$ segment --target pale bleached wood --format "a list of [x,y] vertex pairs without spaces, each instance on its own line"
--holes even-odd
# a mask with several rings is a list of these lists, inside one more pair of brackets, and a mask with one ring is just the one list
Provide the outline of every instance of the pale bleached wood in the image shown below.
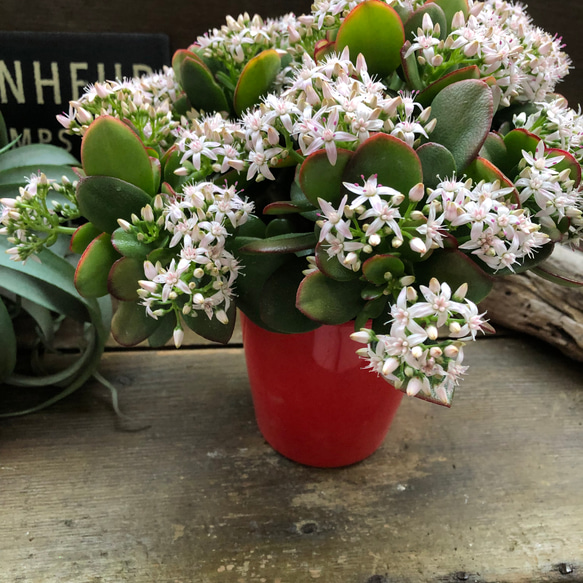
[[104,355],[102,373],[119,387],[122,408],[144,431],[130,433],[119,430],[128,424],[111,414],[108,393],[95,382],[55,407],[36,415],[5,421],[0,425],[0,583],[47,583],[277,583],[426,583],[431,582],[568,583],[583,578],[583,517],[581,499],[583,444],[583,376],[578,366],[544,344],[525,338],[486,338],[466,348],[470,369],[451,410],[406,398],[382,448],[368,460],[344,470],[318,470],[300,466],[277,455],[264,442],[255,425],[241,348],[112,352]]
[[[502,326],[538,337],[556,347],[568,356],[579,361],[583,361],[583,288],[564,287],[543,279],[532,273],[528,272],[523,274],[497,278],[492,293],[481,304],[481,308],[486,310],[491,321]],[[583,253],[563,247],[557,247],[545,265],[550,271],[583,281]]]

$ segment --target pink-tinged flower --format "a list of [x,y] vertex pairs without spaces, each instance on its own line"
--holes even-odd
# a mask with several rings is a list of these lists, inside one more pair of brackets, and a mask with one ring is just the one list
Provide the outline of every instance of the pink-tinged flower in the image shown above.
[[443,236],[446,231],[442,225],[445,217],[443,213],[439,218],[436,218],[436,209],[435,205],[431,205],[430,208],[426,223],[416,228],[416,231],[420,234],[425,236],[425,246],[428,250],[435,247],[443,247]]
[[[310,121],[310,134],[313,139],[307,148],[303,153],[307,155],[311,154],[324,146],[329,161],[331,165],[335,165],[337,160],[337,151],[336,142],[347,142],[356,141],[357,137],[347,132],[337,130],[339,118],[339,111],[337,107],[332,110],[321,109]],[[322,116],[329,112],[327,119]],[[321,117],[322,122],[318,121]]]
[[432,278],[428,287],[421,285],[420,289],[426,301],[417,303],[410,307],[409,311],[412,317],[417,318],[421,318],[429,316],[437,316],[436,326],[439,327],[444,325],[450,317],[453,311],[459,311],[463,307],[460,303],[456,302],[451,299],[451,290],[449,286],[445,281],[441,285],[436,278]]
[[361,186],[355,183],[342,182],[344,187],[351,192],[358,195],[350,204],[350,208],[354,209],[362,205],[367,201],[371,202],[376,201],[382,202],[380,196],[403,196],[400,192],[390,187],[380,185],[377,181],[377,175],[375,174],[366,179],[362,176],[364,184]]
[[322,242],[334,228],[338,234],[347,239],[352,239],[352,234],[350,230],[348,221],[343,220],[343,210],[347,201],[347,194],[342,199],[337,210],[328,202],[318,197],[318,202],[325,217],[325,220],[320,233],[319,241]]
[[365,231],[366,236],[370,237],[387,225],[398,239],[402,241],[403,237],[398,222],[401,217],[398,207],[391,206],[386,200],[379,197],[372,197],[370,201],[371,208],[367,210],[359,216],[359,220],[365,220],[369,218],[373,218],[373,220]]

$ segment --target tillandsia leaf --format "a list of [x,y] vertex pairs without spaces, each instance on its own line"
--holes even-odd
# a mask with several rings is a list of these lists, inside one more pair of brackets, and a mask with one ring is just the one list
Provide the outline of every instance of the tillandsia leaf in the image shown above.
[[305,258],[293,257],[270,275],[267,279],[261,291],[260,316],[262,322],[274,331],[282,333],[301,333],[310,331],[318,328],[320,324],[309,318],[298,310],[296,306],[296,291],[304,278],[302,271],[307,267]]
[[3,116],[0,111],[0,150],[8,146],[9,142],[7,127]]
[[0,171],[23,166],[31,166],[36,167],[36,171],[47,166],[68,166],[79,165],[79,161],[72,155],[62,148],[49,144],[33,144],[31,145],[21,146],[3,154],[0,158]]
[[443,145],[432,142],[427,142],[418,148],[416,152],[421,162],[423,175],[423,182],[426,188],[435,188],[443,178],[455,176],[456,168],[455,161],[451,152]]
[[143,262],[138,260],[126,257],[122,257],[113,264],[109,272],[107,285],[108,291],[114,298],[123,301],[137,301],[139,298],[137,291],[140,287],[138,281],[145,278],[143,266]]
[[442,144],[452,152],[458,172],[463,172],[468,164],[475,158],[483,144],[490,130],[493,114],[493,100],[491,90],[485,82],[479,80],[469,79],[454,83],[444,88],[435,98],[432,103],[432,118],[437,119],[437,124],[431,136],[432,141]]
[[399,258],[389,254],[384,255],[378,255],[371,257],[364,262],[362,268],[363,274],[366,280],[377,285],[384,284],[393,277],[398,278],[405,274],[405,265]]
[[152,251],[156,250],[156,243],[149,244],[138,241],[135,235],[129,233],[118,227],[111,235],[111,243],[113,247],[117,252],[125,257],[141,261],[144,261]]
[[236,306],[232,302],[227,310],[228,324],[222,324],[215,316],[210,320],[204,311],[192,311],[190,314],[182,316],[187,326],[197,334],[202,337],[213,342],[227,344],[232,336],[236,319]]
[[248,109],[259,103],[260,98],[268,93],[274,82],[281,68],[281,57],[275,49],[268,49],[261,52],[250,60],[245,66],[239,77],[234,94],[234,107],[236,114],[240,116]]
[[122,346],[133,346],[147,339],[160,326],[161,321],[148,316],[144,307],[135,302],[120,302],[112,320],[111,330],[113,338]]
[[461,284],[468,283],[467,298],[476,303],[481,301],[490,293],[495,279],[487,273],[470,258],[459,250],[447,249],[437,249],[428,260],[415,265],[415,274],[417,283],[428,285],[431,278],[438,274],[440,282],[447,282],[453,293]]
[[305,196],[314,207],[319,208],[318,197],[334,205],[338,203],[343,197],[342,180],[343,172],[352,156],[353,152],[343,149],[337,149],[337,159],[335,165],[330,164],[325,149],[315,152],[307,157],[302,164],[300,168],[298,179],[299,184]]
[[107,233],[103,233],[92,241],[83,253],[78,263],[75,271],[74,280],[75,286],[81,295],[88,298],[95,298],[103,296],[108,293],[108,277],[109,271],[116,260],[120,258],[119,254],[113,247],[111,243],[111,236]]
[[467,0],[430,0],[442,8],[446,18],[447,24],[447,28],[446,33],[451,32],[453,16],[460,10],[463,14],[465,19],[467,20],[469,13],[469,8]]
[[277,236],[290,234],[294,232],[294,225],[289,219],[285,218],[279,218],[271,221],[267,224],[266,233],[266,238],[271,238]]
[[344,323],[353,319],[359,313],[363,306],[363,301],[361,297],[362,282],[355,280],[343,282],[330,279],[320,272],[313,272],[305,277],[297,289],[296,306],[307,317],[323,324],[335,325]]
[[314,205],[308,201],[302,204],[300,203],[295,203],[291,201],[277,201],[266,206],[263,210],[263,215],[280,215],[296,213],[301,213],[315,210]]
[[214,79],[211,70],[197,57],[186,56],[180,65],[181,84],[193,108],[209,113],[215,112],[230,111],[229,105],[222,88],[219,85]]
[[428,14],[434,25],[439,24],[440,30],[439,39],[446,40],[448,25],[445,14],[442,8],[433,1],[430,1],[421,6],[414,12],[413,12],[404,23],[405,40],[412,41],[417,32],[422,26],[424,15]]
[[176,328],[177,320],[174,312],[171,312],[159,318],[159,323],[158,327],[148,338],[148,345],[153,348],[158,348],[164,346],[173,336],[174,329]]
[[560,285],[564,287],[571,287],[575,288],[579,287],[583,287],[583,281],[573,279],[564,275],[554,273],[548,270],[543,264],[535,267],[530,270],[540,277],[555,284]]
[[[32,277],[23,272],[12,269],[12,266],[6,266],[0,265],[0,286],[6,290],[11,292],[19,296],[24,297],[49,310],[72,318],[81,322],[89,320],[89,315],[85,306],[81,303],[76,301],[72,301],[70,296],[62,292],[58,287],[38,278]],[[26,267],[32,262],[28,261]]]
[[[39,166],[33,165],[10,168],[0,172],[0,197],[14,197],[18,196],[20,187],[23,186],[26,177],[30,177],[33,174],[38,174]],[[79,179],[71,167],[58,165],[51,166],[47,165],[42,167],[42,171],[49,180],[61,181],[63,175],[72,182]],[[47,202],[49,208],[53,207],[52,201],[63,204],[70,204],[69,200],[61,194],[54,191],[52,191]]]
[[411,46],[411,42],[407,41],[400,50],[401,64],[403,74],[409,86],[410,87],[415,90],[420,91],[424,88],[424,84],[421,78],[419,71],[417,59],[415,53],[413,52],[406,56],[408,51]]
[[16,339],[10,315],[0,295],[0,338],[2,338],[2,354],[0,360],[0,384],[11,375],[16,365],[17,346]]
[[312,233],[290,233],[265,239],[259,239],[248,243],[239,248],[239,254],[275,254],[294,253],[315,248],[317,241],[316,236]]
[[54,321],[50,310],[23,297],[21,300],[21,307],[34,321],[36,325],[37,333],[40,337],[41,341],[46,345],[50,345],[54,339],[55,327],[55,321]]
[[325,275],[330,278],[339,281],[350,281],[358,278],[359,274],[341,264],[337,256],[330,256],[327,251],[328,244],[319,242],[315,250],[316,264],[318,268]]
[[336,38],[336,49],[339,54],[345,47],[349,47],[351,60],[355,63],[359,54],[363,54],[370,74],[385,78],[395,71],[400,65],[400,51],[405,39],[403,23],[395,10],[380,0],[366,0],[359,4],[346,16],[339,29]]
[[423,181],[423,174],[421,162],[416,152],[403,141],[391,135],[379,133],[362,142],[353,155],[346,167],[343,176],[343,181],[355,183],[362,185],[362,180],[377,174],[377,183],[393,188],[406,195],[413,186]]
[[159,185],[155,179],[148,153],[143,143],[135,132],[127,125],[118,119],[106,115],[99,117],[92,122],[84,136],[81,147],[81,156],[84,173],[88,176],[108,176],[128,182],[138,187],[150,195],[157,194]]
[[436,96],[446,87],[457,82],[470,79],[480,79],[480,72],[478,67],[472,64],[471,66],[460,68],[445,75],[429,85],[419,93],[416,99],[421,104],[426,107],[430,105]]
[[533,254],[522,259],[521,263],[512,265],[513,269],[505,268],[501,269],[495,272],[485,265],[482,266],[483,270],[497,277],[522,273],[528,271],[534,270],[534,268],[545,262],[552,254],[554,247],[554,241],[532,250]]
[[539,137],[526,130],[520,128],[509,131],[504,137],[504,142],[507,152],[506,158],[500,161],[501,165],[500,168],[510,179],[514,179],[518,171],[517,167],[519,163],[523,158],[522,151],[526,151],[532,154],[536,151],[537,146],[540,141]]
[[142,208],[151,202],[150,196],[142,189],[124,180],[108,176],[89,176],[79,182],[76,195],[80,212],[85,217],[99,229],[110,234],[119,228],[118,219],[130,220],[132,214],[139,215]]
[[486,159],[499,168],[505,167],[505,163],[508,155],[508,152],[503,138],[498,134],[490,131],[479,153],[479,156]]

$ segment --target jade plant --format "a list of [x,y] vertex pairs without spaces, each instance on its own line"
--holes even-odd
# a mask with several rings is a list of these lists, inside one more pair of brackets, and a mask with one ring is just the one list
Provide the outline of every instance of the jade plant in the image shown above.
[[[354,320],[354,340],[365,345],[357,350],[371,370],[408,394],[448,406],[466,367],[463,363],[463,344],[492,329],[476,304],[488,294],[497,276],[529,270],[560,282],[567,279],[547,272],[544,263],[556,244],[576,244],[581,237],[581,116],[554,89],[571,67],[558,38],[533,25],[523,6],[502,0],[317,0],[310,14],[267,20],[245,14],[198,38],[193,45],[176,53],[171,67],[154,75],[95,84],[58,119],[71,133],[82,137],[80,179],[75,193],[78,213],[87,220],[73,235],[72,248],[81,255],[73,280],[81,296],[94,299],[109,294],[120,300],[111,328],[119,343],[130,345],[146,339],[155,347],[171,339],[180,347],[185,325],[209,339],[225,343],[231,336],[237,307],[259,326],[276,333],[298,333]],[[29,256],[28,233],[8,212],[3,221],[15,245],[11,252],[17,260]]]
[[[69,238],[75,227],[67,226],[72,216],[77,214],[75,191],[77,177],[71,167],[79,162],[63,149],[47,144],[35,144],[15,148],[15,142],[8,142],[5,121],[0,113],[0,193],[2,197],[2,220],[12,225],[17,222],[23,230],[8,229],[0,237],[0,337],[2,341],[2,354],[0,358],[0,384],[22,392],[28,388],[54,386],[54,395],[37,405],[28,406],[25,410],[0,413],[0,417],[36,411],[63,398],[84,384],[96,372],[109,332],[108,303],[81,296],[73,284],[75,268],[67,259]],[[61,366],[47,368],[44,357],[56,354],[54,340],[65,318],[75,321],[83,328],[80,353],[76,359]],[[10,251],[16,240],[27,247],[26,254],[34,254],[26,263],[10,260]],[[35,330],[28,347],[19,346],[21,328]],[[19,239],[26,230],[26,241]]]

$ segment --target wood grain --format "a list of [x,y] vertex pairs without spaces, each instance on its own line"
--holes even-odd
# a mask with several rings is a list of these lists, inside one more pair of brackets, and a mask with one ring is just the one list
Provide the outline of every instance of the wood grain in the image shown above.
[[[118,421],[109,409],[107,392],[95,383],[41,414],[4,422],[0,428],[0,583],[120,583],[225,583],[254,582],[305,583],[317,580],[328,583],[506,582],[514,583],[582,581],[583,575],[583,516],[581,498],[583,442],[583,378],[579,366],[538,342],[519,338],[491,338],[468,347],[470,372],[451,411],[407,398],[382,448],[368,460],[346,469],[312,470],[284,459],[269,448],[256,429],[241,348],[112,352],[104,356],[102,373],[119,387],[122,408],[134,421]],[[146,425],[150,427],[134,433],[121,429]]]

